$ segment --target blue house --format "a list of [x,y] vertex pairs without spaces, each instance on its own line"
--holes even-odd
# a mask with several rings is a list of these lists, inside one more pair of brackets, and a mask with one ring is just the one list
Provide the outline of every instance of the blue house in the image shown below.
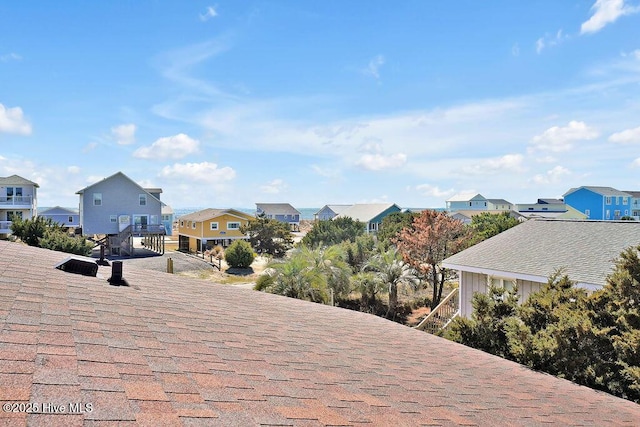
[[38,215],[45,218],[49,218],[53,221],[65,227],[70,228],[76,228],[80,226],[80,222],[79,213],[77,210],[65,208],[58,206],[52,208],[41,211]]
[[618,220],[626,216],[630,216],[632,196],[631,194],[610,187],[590,186],[583,186],[578,188],[573,188],[564,194],[564,200],[566,204],[585,214],[588,219],[597,220]]
[[330,220],[337,216],[345,210],[353,205],[339,204],[333,204],[331,205],[326,205],[314,214],[314,219],[322,221],[325,220]]
[[300,219],[301,213],[291,205],[287,203],[256,203],[256,216],[263,215],[267,218],[272,219],[289,224],[292,231],[300,231]]

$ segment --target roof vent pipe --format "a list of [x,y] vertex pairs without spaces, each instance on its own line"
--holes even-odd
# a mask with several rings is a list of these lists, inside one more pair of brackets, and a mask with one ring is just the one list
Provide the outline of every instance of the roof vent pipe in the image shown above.
[[123,277],[123,265],[122,261],[112,261],[112,274],[108,281],[111,285],[116,286],[128,286],[128,284]]

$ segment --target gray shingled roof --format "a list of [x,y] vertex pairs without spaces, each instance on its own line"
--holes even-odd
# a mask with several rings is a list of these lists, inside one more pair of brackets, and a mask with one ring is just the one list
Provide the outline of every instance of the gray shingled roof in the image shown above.
[[351,425],[393,426],[442,425],[518,426],[529,425],[638,425],[640,405],[523,367],[517,364],[375,316],[186,277],[140,269],[124,260],[124,276],[130,287],[109,286],[110,269],[100,265],[97,278],[71,274],[52,268],[68,255],[0,240],[0,402],[5,403],[47,403],[70,410],[69,403],[93,404],[91,411],[59,415],[0,411],[0,425],[21,426],[237,426],[288,425],[292,426]]
[[293,215],[298,214],[298,215],[302,214],[289,203],[256,203],[256,207],[261,210],[268,214],[273,214],[271,215],[280,214],[288,214]]
[[392,203],[373,203],[369,204],[354,204],[343,210],[336,218],[340,217],[344,218],[348,217],[361,222],[367,223],[380,214],[395,205]]
[[39,186],[38,184],[34,182],[20,176],[14,174],[8,177],[0,177],[0,185],[32,185],[38,188]]
[[570,194],[574,192],[583,188],[588,189],[591,191],[604,196],[617,196],[628,197],[631,195],[629,194],[611,187],[597,186],[583,186],[576,188],[572,188],[563,195],[563,198]]
[[461,270],[481,272],[485,270],[493,273],[502,272],[511,277],[533,276],[543,281],[557,269],[564,268],[571,279],[585,286],[603,286],[606,282],[606,278],[613,268],[615,259],[628,247],[640,245],[640,223],[633,221],[591,221],[531,219],[487,240],[469,248],[444,260],[443,267]]

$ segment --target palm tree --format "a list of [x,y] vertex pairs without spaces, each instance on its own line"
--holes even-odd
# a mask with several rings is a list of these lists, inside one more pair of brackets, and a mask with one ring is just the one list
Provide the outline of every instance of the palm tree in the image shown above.
[[319,248],[313,249],[303,246],[294,256],[298,256],[304,259],[313,270],[326,277],[328,287],[333,291],[335,296],[345,296],[349,294],[350,290],[350,275],[351,271],[349,265],[346,263],[344,253],[339,245],[335,245],[327,248]]
[[396,248],[392,248],[384,252],[374,255],[363,267],[363,271],[368,271],[373,272],[377,280],[384,285],[388,286],[389,294],[389,305],[387,313],[387,318],[394,319],[396,314],[398,299],[398,286],[403,285],[416,285],[418,280],[412,267],[402,261]]
[[327,281],[326,277],[310,266],[307,260],[303,257],[295,255],[285,262],[274,262],[269,265],[270,270],[269,274],[270,278],[264,281],[264,285],[260,286],[259,290],[264,290],[268,292],[308,301],[324,303],[328,301]]

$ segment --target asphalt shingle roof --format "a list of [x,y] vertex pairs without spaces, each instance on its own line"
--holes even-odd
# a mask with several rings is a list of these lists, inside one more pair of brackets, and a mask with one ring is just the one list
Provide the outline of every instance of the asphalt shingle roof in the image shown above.
[[38,184],[34,182],[14,174],[10,176],[6,177],[0,177],[0,185],[32,185],[36,187],[40,187],[39,186]]
[[271,214],[273,215],[280,214],[284,214],[295,215],[301,213],[296,209],[289,203],[256,203],[257,209],[261,209],[263,211],[267,214]]
[[124,261],[124,276],[130,287],[108,286],[109,268],[101,266],[97,278],[71,274],[52,267],[68,255],[8,242],[0,242],[0,402],[47,404],[69,411],[69,403],[92,404],[92,410],[61,415],[0,412],[0,425],[23,426],[66,426],[201,425],[205,426],[300,425],[534,425],[545,424],[638,425],[640,405],[526,369],[518,364],[370,315],[200,280],[139,269]]
[[361,222],[367,223],[386,210],[394,206],[394,203],[373,203],[369,204],[355,204],[348,207],[340,212],[336,217],[344,218],[348,217]]
[[606,283],[606,278],[611,272],[616,258],[628,247],[640,245],[640,223],[633,221],[596,221],[531,219],[444,260],[443,265],[449,268],[468,267],[528,275],[546,278],[558,269],[563,268],[570,278],[580,283],[602,286]]

